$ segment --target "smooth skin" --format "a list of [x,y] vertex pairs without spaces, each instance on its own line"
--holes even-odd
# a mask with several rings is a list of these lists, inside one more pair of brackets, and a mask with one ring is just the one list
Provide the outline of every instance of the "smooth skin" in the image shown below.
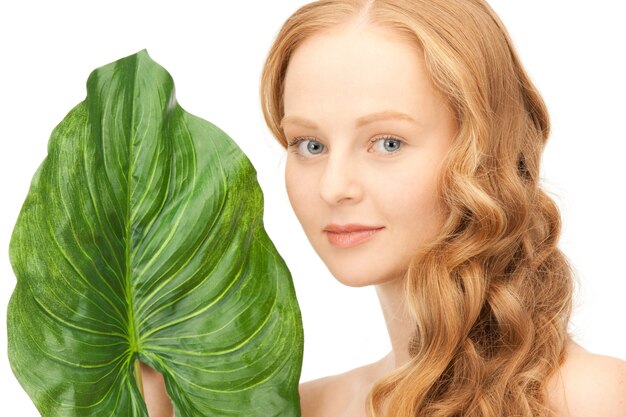
[[[283,129],[289,143],[286,163],[285,182],[291,205],[314,249],[339,281],[350,286],[375,285],[393,350],[380,361],[340,374],[300,384],[302,417],[366,417],[365,399],[374,382],[408,361],[408,342],[414,328],[403,303],[403,274],[413,253],[432,238],[443,221],[443,215],[436,191],[436,178],[456,131],[454,117],[429,81],[420,50],[387,29],[374,28],[355,23],[307,38],[295,51],[288,67],[285,84]],[[613,358],[592,354],[572,341],[568,344],[566,361],[548,383],[549,404],[558,417],[626,417],[626,362]],[[385,227],[370,240],[352,248],[338,248],[331,245],[323,229],[329,223],[358,223]],[[172,411],[160,373],[143,366],[144,389],[151,417],[172,417]],[[394,118],[399,112],[409,117]]]

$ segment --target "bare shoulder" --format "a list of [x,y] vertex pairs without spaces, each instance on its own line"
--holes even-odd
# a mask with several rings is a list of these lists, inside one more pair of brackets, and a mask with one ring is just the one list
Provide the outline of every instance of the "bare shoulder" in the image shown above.
[[552,378],[548,387],[551,404],[559,416],[568,417],[590,417],[594,416],[613,417],[626,417],[626,361],[607,356],[594,354],[586,350],[574,342],[570,342],[567,349],[567,355],[565,361],[558,371]]
[[338,376],[330,376],[328,377],[322,378],[306,382],[299,385],[301,412],[301,417],[310,417],[323,416],[327,411],[325,410],[334,391],[333,387],[339,385],[336,380]]
[[354,410],[364,409],[364,405],[369,381],[369,374],[372,365],[357,368],[342,374],[334,375],[306,382],[300,384],[299,389],[301,408],[301,417],[323,417],[343,415],[348,412],[351,415],[355,415]]

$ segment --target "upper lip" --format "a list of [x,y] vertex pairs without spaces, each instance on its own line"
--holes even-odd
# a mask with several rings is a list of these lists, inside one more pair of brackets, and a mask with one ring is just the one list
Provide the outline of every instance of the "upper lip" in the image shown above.
[[369,230],[378,229],[382,228],[384,226],[372,226],[357,224],[348,224],[344,225],[332,224],[328,224],[324,229],[324,231],[338,233],[344,233],[349,232]]

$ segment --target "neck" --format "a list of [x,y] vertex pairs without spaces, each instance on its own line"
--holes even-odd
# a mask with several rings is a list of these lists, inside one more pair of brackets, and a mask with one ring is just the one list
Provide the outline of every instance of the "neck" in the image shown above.
[[390,372],[404,365],[410,361],[409,348],[409,343],[415,332],[415,328],[414,321],[411,317],[407,308],[405,300],[404,279],[397,279],[387,283],[377,285],[376,290],[384,317],[392,348],[392,350],[387,357],[382,360],[385,364],[386,372]]

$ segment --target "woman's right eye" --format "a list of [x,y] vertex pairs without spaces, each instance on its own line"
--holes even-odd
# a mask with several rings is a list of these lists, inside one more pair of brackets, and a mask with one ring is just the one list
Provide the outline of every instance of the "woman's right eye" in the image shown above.
[[291,152],[293,152],[305,157],[308,157],[308,155],[318,155],[323,151],[324,145],[312,138],[304,137],[298,137],[291,140],[288,144],[288,148],[296,148]]

